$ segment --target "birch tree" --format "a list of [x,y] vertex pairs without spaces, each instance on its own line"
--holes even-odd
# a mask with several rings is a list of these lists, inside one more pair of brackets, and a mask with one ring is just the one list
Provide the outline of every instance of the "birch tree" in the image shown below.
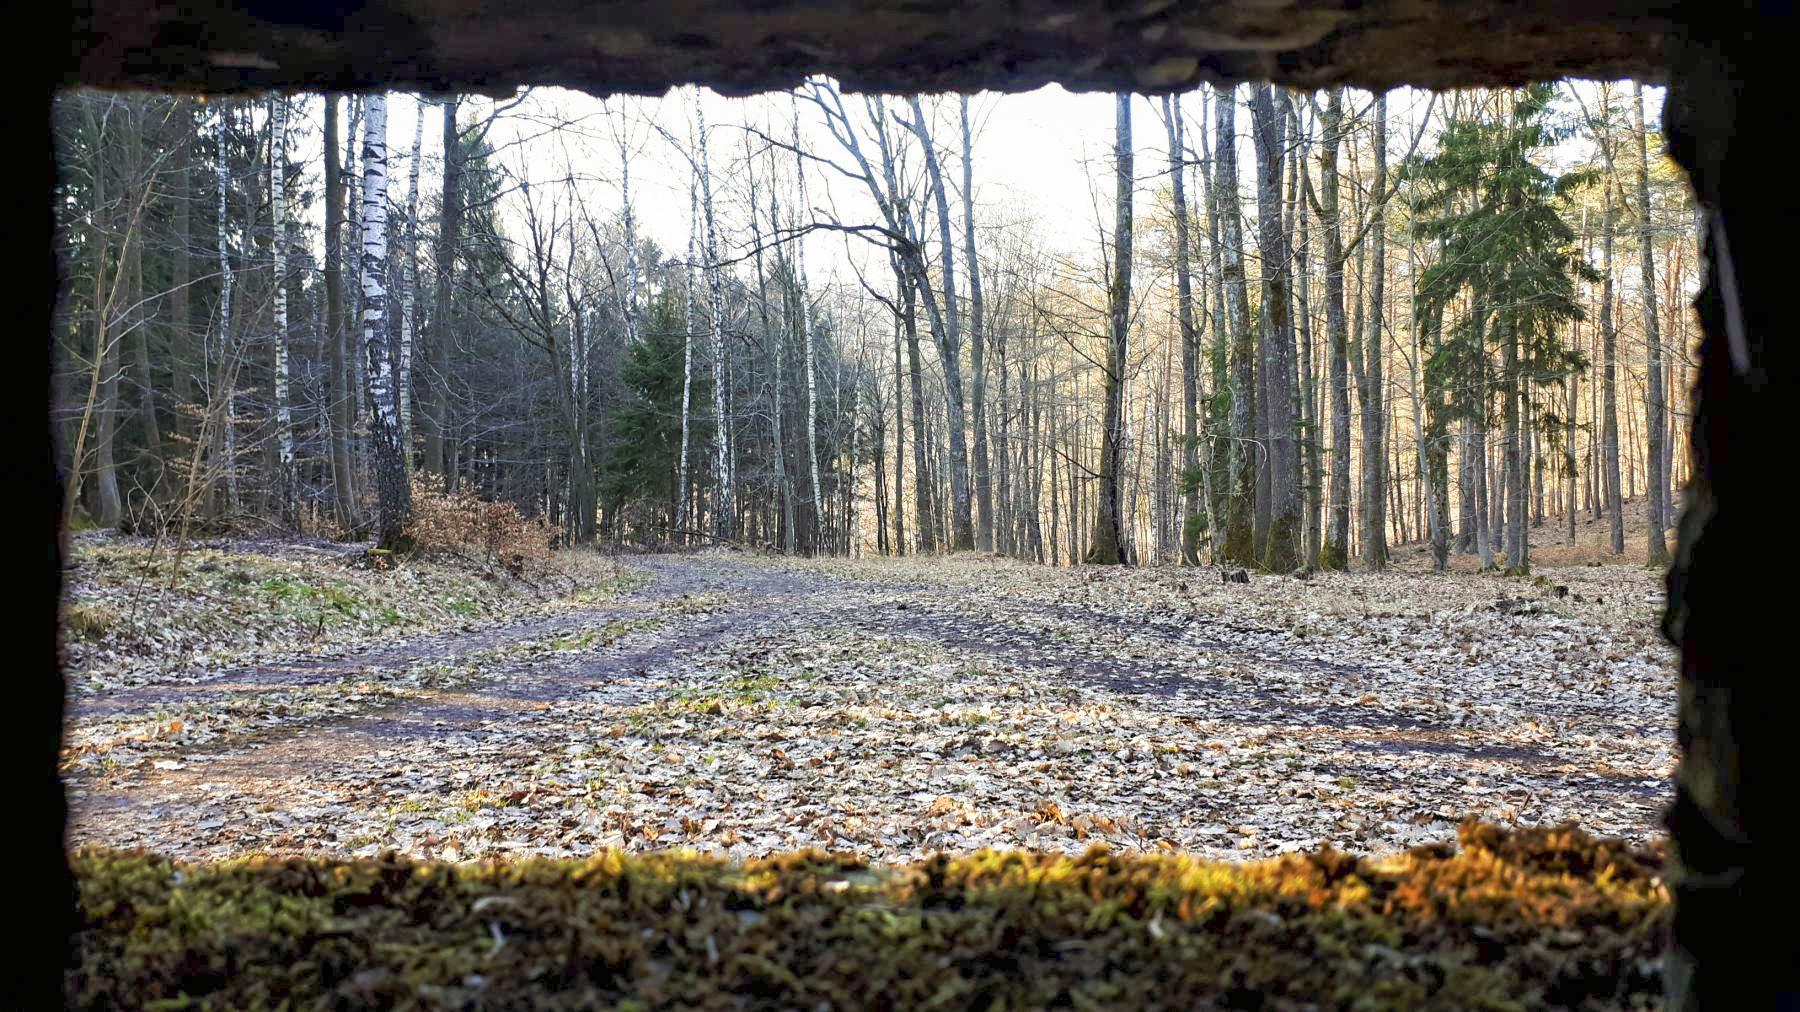
[[226,484],[228,506],[235,513],[240,506],[236,453],[235,398],[235,360],[237,351],[231,339],[232,301],[234,282],[228,239],[229,218],[227,210],[227,194],[230,182],[226,151],[227,109],[222,104],[218,116],[218,144],[214,162],[217,197],[217,247],[220,278],[218,363],[223,402],[220,426],[220,461]]
[[288,329],[287,245],[288,189],[286,185],[287,153],[286,145],[288,100],[284,95],[272,99],[270,187],[273,226],[272,239],[274,290],[274,359],[273,376],[278,464],[276,485],[282,519],[290,528],[298,525],[298,494],[289,388],[290,384]]
[[376,93],[365,98],[362,155],[361,249],[362,344],[370,417],[369,422],[379,506],[376,525],[377,545],[385,549],[403,548],[406,526],[410,518],[410,492],[401,443],[393,351],[387,330],[387,275],[389,256],[387,193],[388,179],[386,132],[387,101],[385,93]]
[[697,87],[694,92],[694,107],[698,124],[697,150],[705,223],[707,273],[711,297],[711,330],[713,346],[713,390],[715,433],[713,532],[715,536],[729,539],[735,529],[731,481],[730,433],[727,423],[726,349],[723,316],[724,299],[708,150],[709,139],[700,92]]

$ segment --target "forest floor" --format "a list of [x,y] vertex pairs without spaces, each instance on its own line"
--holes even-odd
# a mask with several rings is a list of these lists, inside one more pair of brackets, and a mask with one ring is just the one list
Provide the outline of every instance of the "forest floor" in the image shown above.
[[1564,824],[1641,843],[1656,841],[1673,765],[1674,656],[1656,630],[1663,589],[1642,565],[1543,567],[1535,579],[1415,571],[1262,577],[1227,586],[1215,570],[1055,570],[981,556],[895,560],[788,560],[730,552],[607,558],[593,555],[518,581],[465,565],[412,564],[382,573],[351,567],[351,553],[325,545],[229,544],[190,555],[182,591],[162,592],[146,546],[98,540],[75,546],[70,585],[70,708],[65,765],[72,808],[71,843],[208,859],[246,853],[451,859],[689,848],[737,859],[809,847],[890,863],[993,846],[1079,853],[1102,841],[1117,851],[1254,859],[1322,845],[1375,854],[1452,839],[1464,817],[1517,826]]

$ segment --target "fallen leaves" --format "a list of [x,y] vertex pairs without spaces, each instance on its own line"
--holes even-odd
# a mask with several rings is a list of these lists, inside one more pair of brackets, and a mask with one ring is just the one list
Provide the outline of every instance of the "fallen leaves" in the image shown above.
[[[1227,858],[1269,856],[1331,843],[1377,853],[1449,839],[1465,815],[1530,826],[1578,818],[1591,832],[1652,840],[1672,761],[1670,655],[1655,636],[1653,579],[1641,571],[1573,570],[1554,580],[1629,605],[1573,606],[1549,595],[1536,614],[1495,612],[1496,583],[1515,598],[1535,591],[1494,577],[1333,574],[1225,588],[1172,571],[1070,571],[964,558],[900,562],[767,560],[717,553],[641,562],[654,577],[642,605],[666,620],[614,641],[565,629],[562,649],[523,653],[474,671],[455,698],[428,691],[389,700],[380,720],[322,725],[314,735],[270,738],[265,748],[179,754],[192,768],[156,770],[157,780],[79,782],[74,836],[198,856],[258,850],[330,854],[404,853],[444,859],[685,847],[738,859],[809,846],[890,862],[994,846],[1078,853],[1096,841],[1127,852],[1175,850]],[[285,821],[254,814],[199,832],[196,823],[273,800]]]

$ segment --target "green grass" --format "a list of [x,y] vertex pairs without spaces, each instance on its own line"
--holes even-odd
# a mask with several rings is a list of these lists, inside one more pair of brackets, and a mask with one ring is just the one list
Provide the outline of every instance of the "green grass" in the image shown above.
[[1653,1008],[1662,983],[1655,967],[1667,905],[1657,855],[1563,831],[1504,831],[1465,826],[1460,853],[1445,845],[1379,863],[1328,851],[1251,864],[1213,863],[1179,856],[1053,855],[989,852],[891,869],[811,852],[737,864],[681,853],[457,865],[400,860],[330,861],[251,857],[218,864],[176,864],[153,856],[89,850],[74,856],[82,919],[65,990],[68,1009],[569,1008],[1099,1009],[1297,1008],[1490,1010]]
[[557,650],[584,650],[599,646],[608,646],[632,632],[658,628],[665,624],[665,620],[660,618],[646,618],[612,622],[602,627],[590,626],[568,636],[550,640],[549,647]]

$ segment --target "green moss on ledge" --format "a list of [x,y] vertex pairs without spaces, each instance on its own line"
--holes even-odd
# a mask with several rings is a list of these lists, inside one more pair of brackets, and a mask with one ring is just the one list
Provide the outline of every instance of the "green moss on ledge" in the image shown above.
[[387,858],[355,862],[252,857],[219,864],[182,864],[147,855],[88,850],[74,857],[83,914],[76,962],[67,973],[67,1007],[192,1009],[939,1008],[946,1009],[1113,1008],[1414,1009],[1655,1008],[1665,900],[1656,855],[1567,830],[1513,832],[1467,825],[1460,850],[1445,845],[1378,862],[1326,851],[1252,864],[1213,863],[1177,856],[979,854],[890,868],[810,852],[736,864],[690,855],[598,856],[590,860],[451,865]]

